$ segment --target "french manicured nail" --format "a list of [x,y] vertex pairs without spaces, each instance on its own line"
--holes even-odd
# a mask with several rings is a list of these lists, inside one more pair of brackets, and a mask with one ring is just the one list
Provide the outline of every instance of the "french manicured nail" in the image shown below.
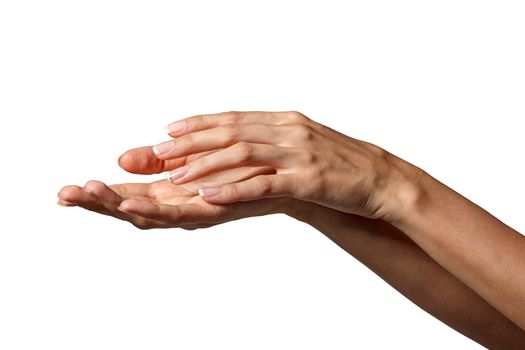
[[160,155],[164,154],[168,152],[173,148],[173,144],[172,141],[167,141],[152,147],[155,154],[156,155]]
[[185,120],[181,120],[170,124],[165,127],[165,129],[166,133],[171,134],[178,133],[182,131],[186,128],[186,122]]
[[207,188],[199,189],[198,192],[201,197],[209,197],[218,194],[220,191],[220,189],[216,187],[217,188]]
[[187,173],[189,169],[189,165],[185,165],[185,166],[177,168],[168,172],[167,174],[167,178],[171,181],[172,181],[176,180],[182,177]]

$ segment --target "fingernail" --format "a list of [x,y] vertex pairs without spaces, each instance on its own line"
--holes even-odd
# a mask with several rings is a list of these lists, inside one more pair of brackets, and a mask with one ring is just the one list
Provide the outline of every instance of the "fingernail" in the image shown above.
[[160,155],[164,154],[168,152],[173,148],[173,144],[172,141],[167,141],[153,147],[153,151],[155,154],[156,155]]
[[165,132],[169,134],[177,133],[182,131],[184,130],[186,126],[186,122],[185,120],[181,120],[170,124],[165,127]]
[[122,205],[122,203],[117,207],[117,211],[118,210],[122,212],[127,212],[128,210],[129,209],[125,206],[127,205]]
[[187,173],[189,169],[189,165],[185,165],[185,166],[172,170],[167,173],[167,178],[171,181],[178,179],[182,177]]
[[217,188],[207,188],[199,189],[198,192],[201,197],[209,197],[218,194],[220,191],[220,189],[216,187]]

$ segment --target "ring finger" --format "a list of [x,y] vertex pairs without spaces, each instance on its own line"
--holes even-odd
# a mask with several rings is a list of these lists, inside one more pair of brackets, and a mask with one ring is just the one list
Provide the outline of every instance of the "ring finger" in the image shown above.
[[201,158],[189,163],[182,167],[173,170],[167,173],[168,179],[176,184],[180,184],[197,179],[209,174],[229,169],[247,166],[266,166],[274,168],[278,170],[282,173],[294,166],[296,157],[295,157],[300,151],[296,149],[263,144],[257,144],[241,142],[234,145]]

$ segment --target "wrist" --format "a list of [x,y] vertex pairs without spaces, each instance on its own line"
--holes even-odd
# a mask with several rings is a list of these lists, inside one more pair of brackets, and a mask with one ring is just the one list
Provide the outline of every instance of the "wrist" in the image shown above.
[[414,165],[394,156],[395,158],[393,170],[391,173],[391,179],[383,192],[384,204],[382,219],[397,227],[409,217],[422,210],[429,197],[427,189],[429,180],[431,179],[430,175]]

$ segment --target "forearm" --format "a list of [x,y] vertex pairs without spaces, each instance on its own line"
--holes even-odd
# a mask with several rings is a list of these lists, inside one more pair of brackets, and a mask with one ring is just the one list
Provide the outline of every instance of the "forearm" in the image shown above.
[[392,223],[405,233],[436,261],[520,327],[525,330],[525,237],[506,225],[484,210],[425,173],[421,173],[417,181],[420,194],[404,207],[402,215]]
[[439,265],[399,230],[384,221],[375,221],[334,211],[321,206],[296,204],[289,214],[308,223],[323,233],[417,305],[453,328],[490,349],[519,349],[525,341],[525,332],[511,322],[499,312]]

